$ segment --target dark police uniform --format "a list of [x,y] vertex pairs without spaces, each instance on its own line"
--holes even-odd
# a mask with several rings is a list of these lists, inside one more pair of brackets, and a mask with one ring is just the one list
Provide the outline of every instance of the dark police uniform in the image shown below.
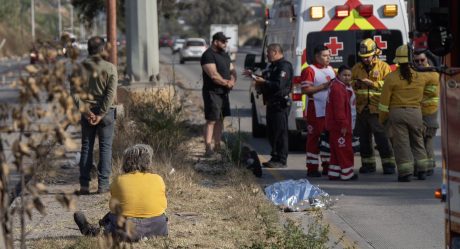
[[280,163],[286,166],[288,153],[288,117],[291,102],[289,96],[291,90],[291,86],[293,71],[291,63],[282,58],[282,59],[273,62],[263,74],[263,78],[266,79],[266,83],[262,87],[267,110],[267,125],[269,142],[272,148],[271,157],[271,161]]

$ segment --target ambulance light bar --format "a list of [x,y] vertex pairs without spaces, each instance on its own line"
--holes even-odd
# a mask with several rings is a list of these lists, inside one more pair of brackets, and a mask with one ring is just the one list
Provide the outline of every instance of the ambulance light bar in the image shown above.
[[388,5],[384,5],[384,16],[389,17],[393,17],[397,15],[398,13],[398,6],[395,4],[386,4]]
[[349,16],[349,6],[347,5],[342,5],[340,6],[336,6],[335,11],[335,16],[339,18],[343,18]]
[[373,14],[373,5],[360,5],[359,8],[359,12],[360,16],[365,17],[371,17]]
[[324,17],[325,15],[325,10],[324,6],[312,6],[310,9],[310,15],[312,19],[320,19]]

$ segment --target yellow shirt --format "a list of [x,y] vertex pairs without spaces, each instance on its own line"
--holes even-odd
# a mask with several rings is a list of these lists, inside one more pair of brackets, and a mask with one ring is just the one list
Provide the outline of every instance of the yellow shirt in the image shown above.
[[392,108],[401,107],[414,107],[419,108],[423,97],[425,87],[428,81],[427,73],[417,72],[412,69],[410,69],[412,73],[412,82],[409,84],[407,80],[402,79],[400,73],[399,67],[397,70],[389,74],[385,79],[379,105],[379,120],[383,123],[387,118],[389,112]]
[[[391,72],[391,68],[387,63],[377,58],[372,62],[372,68],[368,74],[363,63],[361,62],[354,65],[352,69],[352,86],[355,91],[356,99],[356,104],[357,112],[361,113],[365,107],[367,105],[371,113],[378,113],[378,105],[381,93],[382,87],[384,83],[384,78]],[[358,79],[362,79],[367,78],[373,82],[373,86],[369,87],[362,85],[360,86],[357,82]]]
[[427,72],[423,74],[427,77],[428,81],[426,85],[423,93],[423,97],[421,102],[422,114],[425,115],[429,115],[433,114],[438,110],[439,104],[439,74],[435,72]]
[[[111,185],[111,203],[116,200],[120,203],[123,216],[129,217],[148,218],[158,216],[164,213],[167,207],[167,203],[165,191],[165,185],[162,177],[156,174],[146,173],[134,172],[132,173],[122,174],[113,181]],[[115,212],[112,208],[113,205],[111,205],[111,212]]]

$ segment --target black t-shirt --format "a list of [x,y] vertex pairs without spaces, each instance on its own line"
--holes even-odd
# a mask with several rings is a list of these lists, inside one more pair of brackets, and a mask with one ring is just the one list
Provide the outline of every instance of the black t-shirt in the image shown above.
[[[230,80],[231,76],[230,72],[230,68],[231,60],[227,53],[223,52],[215,52],[212,48],[208,48],[203,54],[201,58],[201,65],[210,64],[215,64],[217,71],[223,78],[223,79]],[[214,83],[207,73],[203,69],[203,90],[212,91],[216,93],[224,93],[228,92],[228,88]]]

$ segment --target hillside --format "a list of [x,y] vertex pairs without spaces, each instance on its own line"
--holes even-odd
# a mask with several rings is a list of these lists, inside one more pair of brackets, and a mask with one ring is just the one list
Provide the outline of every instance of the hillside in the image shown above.
[[[4,46],[0,48],[0,57],[22,55],[28,52],[32,45],[31,17],[30,0],[22,1],[10,1],[2,1],[0,8],[0,46],[5,38]],[[57,1],[53,0],[35,0],[35,24],[36,40],[47,41],[58,39],[58,22]],[[63,30],[70,26],[70,5],[62,5],[61,9],[62,23]],[[76,16],[74,16],[75,25],[78,25]]]

